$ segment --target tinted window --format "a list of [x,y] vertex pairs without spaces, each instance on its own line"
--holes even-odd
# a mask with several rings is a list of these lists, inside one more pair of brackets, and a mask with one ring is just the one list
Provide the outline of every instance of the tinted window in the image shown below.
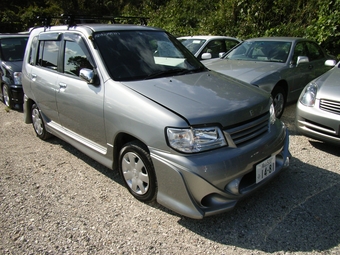
[[310,42],[307,42],[306,44],[308,51],[308,56],[310,61],[317,60],[317,59],[321,59],[325,56],[324,55],[322,51],[319,46],[314,43]]
[[277,41],[259,41],[246,41],[241,44],[228,53],[226,58],[231,59],[236,59],[246,61],[256,61],[277,62],[282,63],[286,62],[289,52],[291,46],[291,42]]
[[219,57],[219,53],[226,52],[226,46],[223,40],[213,40],[209,42],[202,52],[203,53],[210,53],[212,57],[213,58],[217,58]]
[[108,70],[111,76],[115,80],[130,80],[149,79],[156,77],[174,75],[180,75],[188,71],[196,71],[203,70],[204,66],[174,37],[162,31],[114,31],[110,32],[95,33],[94,38],[96,43]]
[[201,39],[180,39],[181,43],[193,54],[195,54],[202,46],[205,42],[207,40]]
[[307,56],[306,48],[305,47],[305,43],[303,42],[299,42],[295,47],[294,51],[293,60],[294,65],[297,61],[297,58],[300,56]]
[[40,66],[48,68],[55,70],[57,70],[58,64],[58,59],[60,43],[59,41],[40,41],[39,47],[38,64]]
[[32,39],[32,41],[30,51],[28,59],[28,63],[32,65],[35,65],[36,61],[36,56],[38,45],[39,43],[38,38],[37,36]]
[[65,43],[64,62],[64,73],[79,76],[79,70],[83,68],[87,68],[92,69],[92,67],[86,56],[86,55],[78,43],[70,41],[66,41]]
[[0,40],[1,46],[1,56],[2,60],[7,61],[22,61],[24,56],[26,46],[28,38],[24,37],[16,37],[11,38],[4,38]]

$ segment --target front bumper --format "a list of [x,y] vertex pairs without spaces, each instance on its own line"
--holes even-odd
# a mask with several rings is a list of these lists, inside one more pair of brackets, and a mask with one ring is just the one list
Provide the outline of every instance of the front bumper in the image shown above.
[[309,107],[305,106],[298,102],[296,110],[296,123],[297,131],[301,134],[314,139],[319,140],[338,145],[340,145],[340,115],[339,115],[322,110],[319,107],[320,101],[317,99],[314,107]]
[[[274,129],[259,139],[245,146],[238,148],[224,148],[208,152],[186,156],[176,155],[150,148],[151,154],[156,172],[158,185],[157,202],[178,213],[191,218],[200,219],[207,216],[227,211],[233,208],[239,200],[252,193],[275,177],[280,171],[289,165],[289,135],[285,125],[278,121]],[[255,166],[260,162],[274,155],[276,156],[276,169],[274,173],[259,183],[256,183]]]

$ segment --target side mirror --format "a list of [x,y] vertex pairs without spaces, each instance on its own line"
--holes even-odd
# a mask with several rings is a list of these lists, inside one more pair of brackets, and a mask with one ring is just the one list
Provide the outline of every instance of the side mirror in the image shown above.
[[333,67],[337,64],[336,60],[326,60],[325,62],[325,66]]
[[222,58],[225,53],[226,52],[220,52],[219,54],[219,58]]
[[95,82],[95,74],[93,70],[85,68],[84,68],[80,70],[79,77],[85,81],[89,84],[94,84]]
[[308,63],[309,62],[309,58],[306,56],[298,56],[296,66],[297,66],[302,63]]
[[203,60],[211,59],[212,57],[211,53],[203,53],[201,57],[202,61]]

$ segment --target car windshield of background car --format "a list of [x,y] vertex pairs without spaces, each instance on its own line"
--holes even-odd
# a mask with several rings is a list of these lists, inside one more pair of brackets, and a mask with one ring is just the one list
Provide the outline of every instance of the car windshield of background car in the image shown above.
[[162,31],[108,31],[94,34],[95,41],[101,53],[107,68],[113,80],[122,81],[148,79],[176,75],[180,75],[189,72],[204,70],[204,66],[174,37]]
[[287,60],[291,46],[291,42],[273,41],[245,41],[226,55],[225,59],[233,59],[247,61],[273,62],[285,63]]
[[180,42],[193,54],[195,54],[202,46],[206,41],[207,40],[199,39],[179,39]]

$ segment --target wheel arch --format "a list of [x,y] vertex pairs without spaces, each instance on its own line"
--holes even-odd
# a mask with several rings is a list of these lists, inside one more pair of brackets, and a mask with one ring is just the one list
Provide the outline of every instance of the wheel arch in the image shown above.
[[124,145],[129,142],[136,141],[140,142],[143,146],[145,150],[149,153],[151,153],[150,152],[147,145],[144,142],[132,135],[125,133],[121,132],[123,133],[120,133],[116,136],[114,141],[113,162],[113,167],[114,169],[118,169],[118,165],[119,163],[118,161],[120,152]]
[[35,102],[31,99],[25,96],[24,105],[24,120],[26,124],[28,124],[32,123],[32,119],[31,110],[34,103],[35,105]]
[[287,102],[288,92],[288,84],[286,80],[281,80],[277,82],[272,91],[277,87],[282,87],[284,89],[285,95],[285,102]]

